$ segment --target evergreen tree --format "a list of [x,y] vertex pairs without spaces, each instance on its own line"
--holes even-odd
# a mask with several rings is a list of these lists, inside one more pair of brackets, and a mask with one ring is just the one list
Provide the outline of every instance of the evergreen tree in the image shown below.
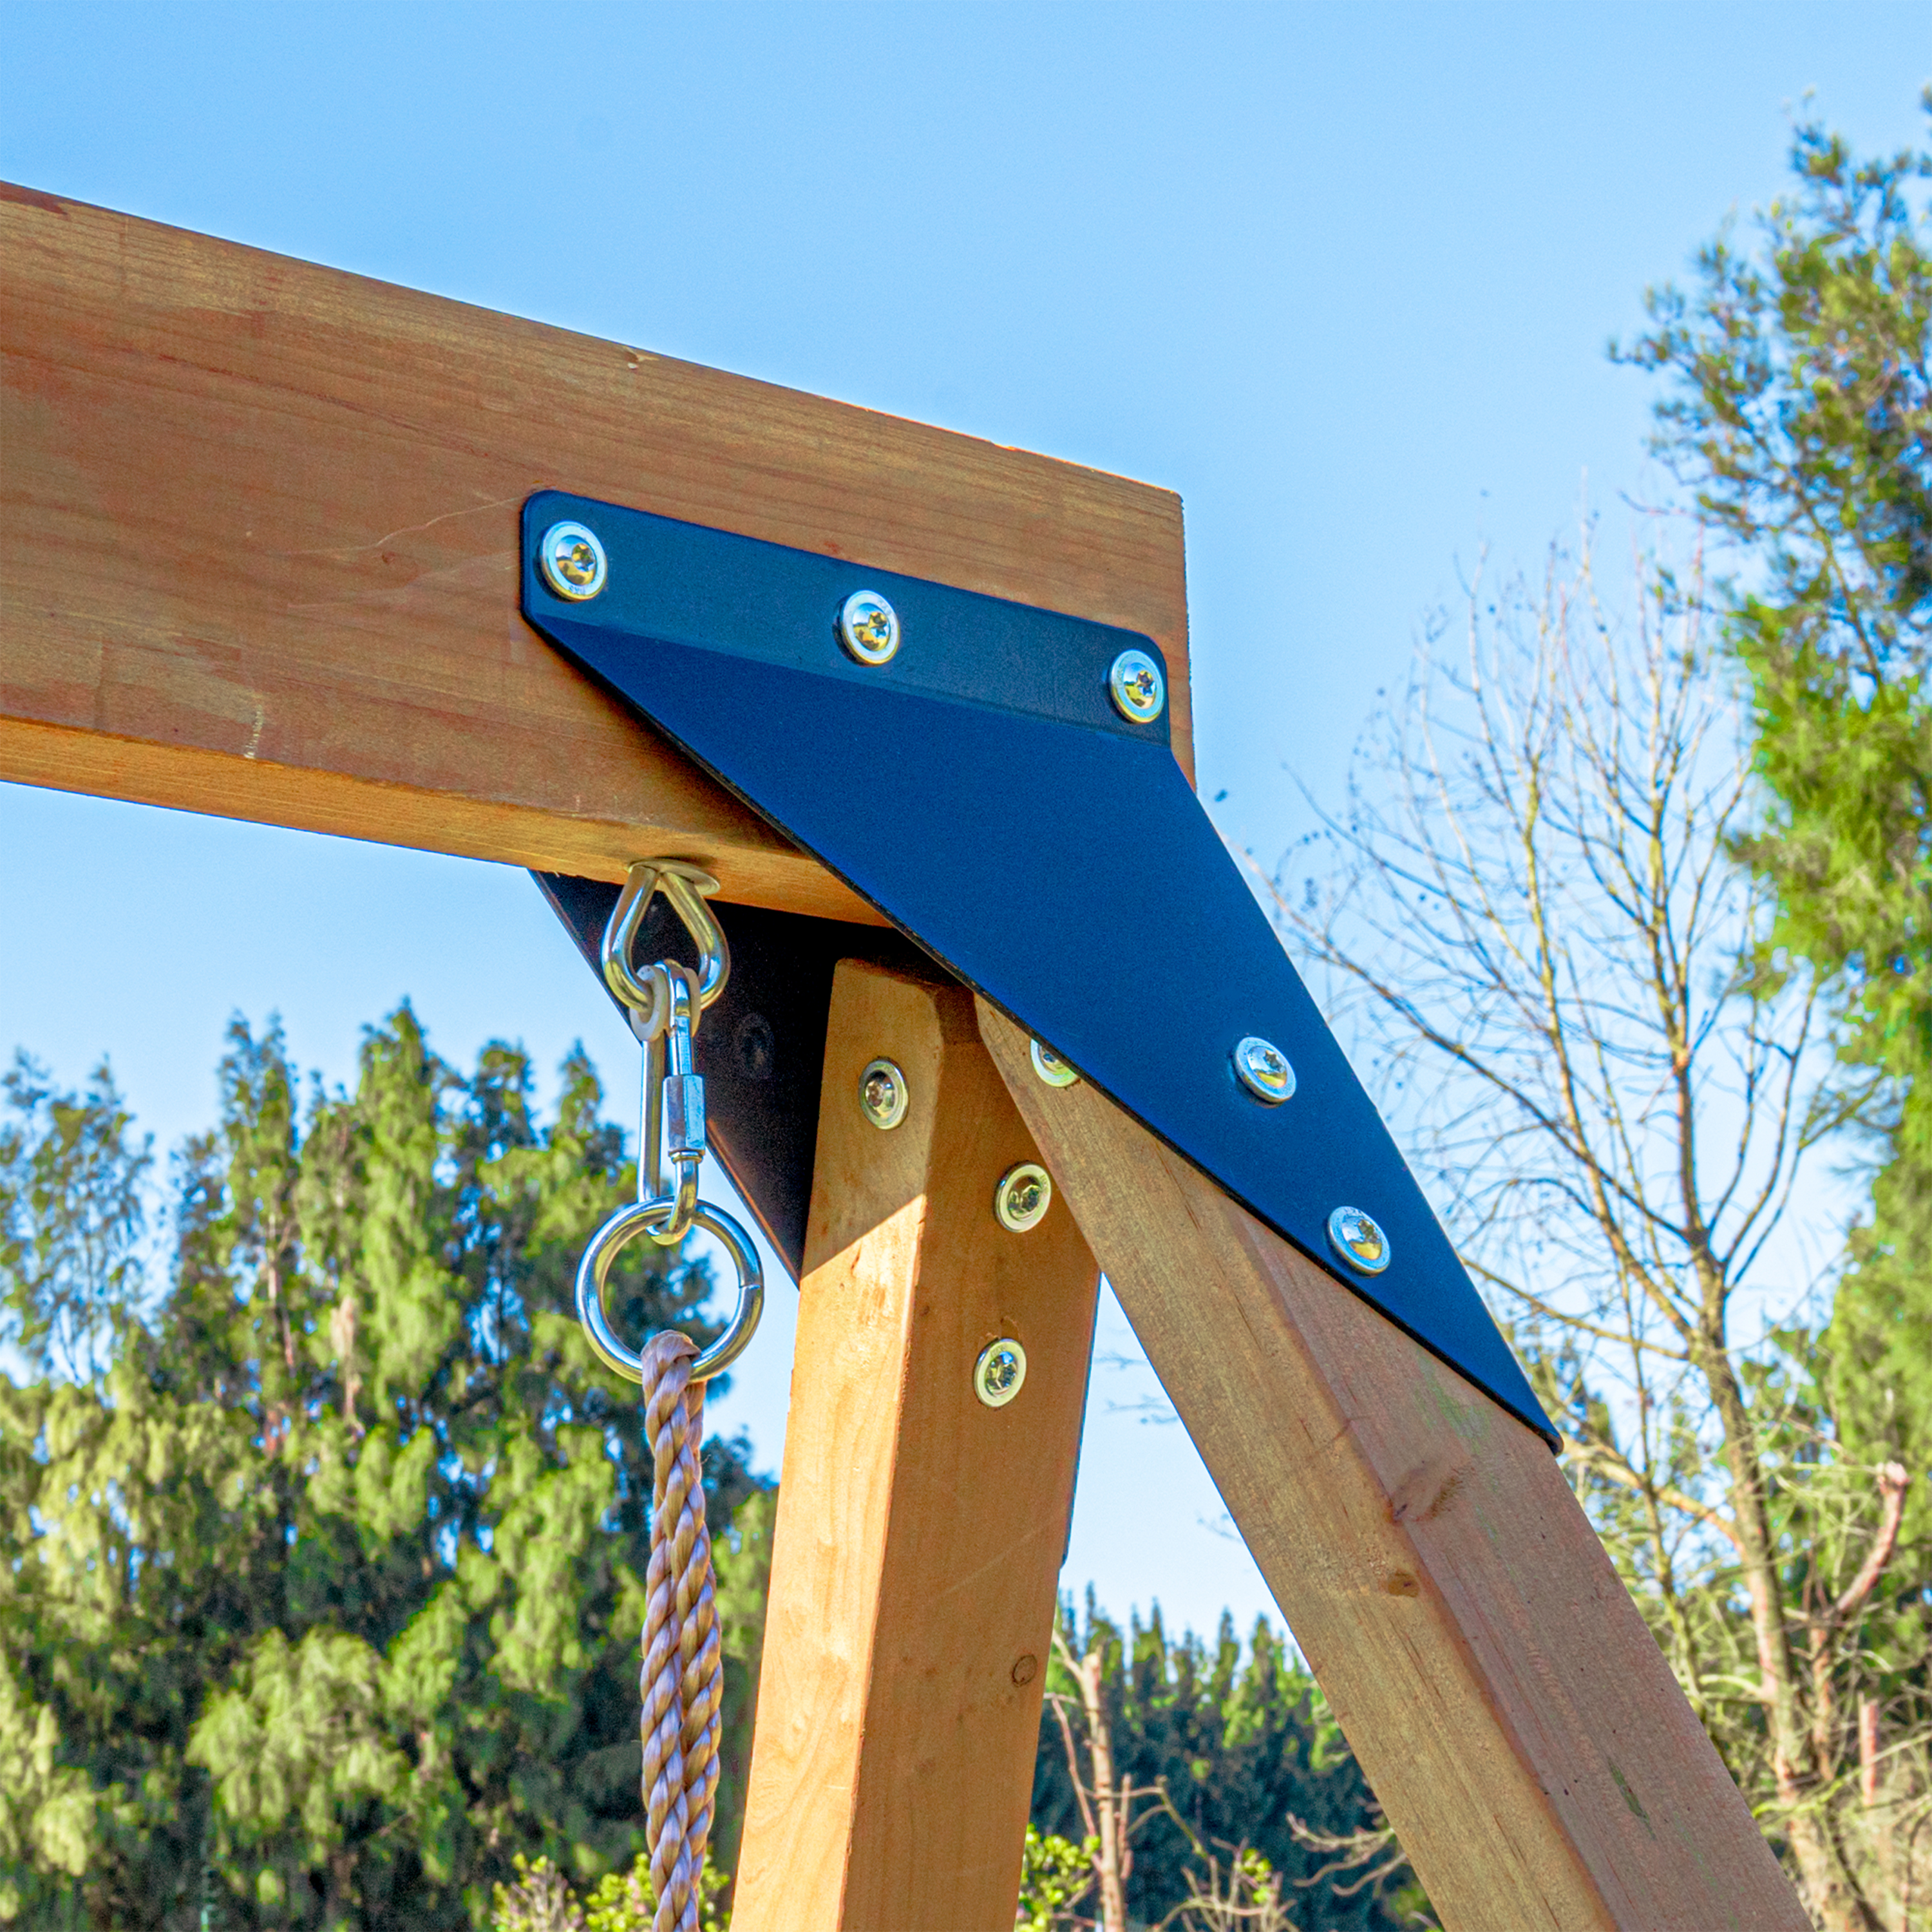
[[[1134,1617],[1124,1632],[1095,1606],[1090,1592],[1079,1642],[1071,1603],[1062,1606],[1062,1627],[1078,1654],[1100,1654],[1100,1688],[1115,1781],[1137,1792],[1125,1898],[1130,1922],[1156,1925],[1190,1897],[1186,1874],[1202,1867],[1201,1850],[1257,1852],[1281,1879],[1280,1898],[1292,1923],[1334,1932],[1390,1932],[1416,1924],[1423,1896],[1396,1850],[1382,1832],[1372,1796],[1314,1680],[1268,1621],[1258,1618],[1245,1651],[1226,1612],[1211,1646],[1192,1633],[1170,1641],[1157,1606],[1145,1626]],[[1079,1686],[1058,1657],[1050,1670],[1036,1766],[1032,1820],[1042,1837],[1078,1844],[1090,1834],[1072,1776],[1092,1784]],[[1394,1867],[1385,1878],[1364,1880],[1370,1850],[1389,1854],[1375,1862]],[[1078,1909],[1082,1924],[1098,1918],[1091,1894]]]
[[[640,1846],[636,1683],[650,1487],[635,1390],[601,1368],[580,1334],[571,1302],[575,1260],[588,1234],[634,1184],[588,1060],[571,1057],[556,1119],[536,1118],[524,1055],[493,1045],[466,1079],[435,1058],[406,1006],[365,1035],[356,1091],[298,1098],[280,1035],[235,1024],[221,1068],[221,1118],[181,1160],[170,1280],[144,1301],[137,1262],[145,1162],[104,1070],[83,1095],[58,1094],[25,1061],[6,1083],[11,1120],[0,1136],[0,1277],[10,1337],[33,1373],[0,1390],[0,1461],[8,1560],[0,1569],[0,1915],[47,1927],[480,1926],[520,1853],[587,1882],[630,1864]],[[728,1628],[726,1803],[741,1802],[770,1518],[737,1442],[706,1449]],[[628,1333],[692,1319],[710,1288],[703,1267],[635,1245],[613,1279],[613,1310]]]
[[[1932,1727],[1932,1490],[1923,1478],[1932,1457],[1932,151],[1862,159],[1818,124],[1796,132],[1792,191],[1763,214],[1755,247],[1739,248],[1727,231],[1700,252],[1693,288],[1652,292],[1650,329],[1627,354],[1666,380],[1655,438],[1736,567],[1720,605],[1726,642],[1748,680],[1756,766],[1768,797],[1764,825],[1742,849],[1778,899],[1774,944],[1816,971],[1838,1017],[1848,1087],[1868,1088],[1874,1149],[1868,1214],[1855,1229],[1823,1336],[1794,1339],[1794,1388],[1820,1416],[1840,1466],[1874,1469],[1896,1498],[1898,1551],[1863,1607],[1858,1680],[1823,1702],[1814,1726],[1819,1748],[1858,1762],[1858,1798],[1844,1829],[1858,1895],[1822,1913],[1831,1924],[1876,1927],[1912,1892],[1915,1848],[1932,1808],[1925,1740]],[[1814,1652],[1845,1622],[1828,1569],[1792,1562],[1790,1583]]]
[[[1792,193],[1766,212],[1756,248],[1741,249],[1726,232],[1699,253],[1695,286],[1651,293],[1652,329],[1626,352],[1670,385],[1658,408],[1658,447],[1690,485],[1708,526],[1731,546],[1737,569],[1724,602],[1726,639],[1750,679],[1757,766],[1770,796],[1768,822],[1746,848],[1779,896],[1778,940],[1826,974],[1846,1027],[1848,1058],[1888,1082],[1870,1218],[1853,1240],[1853,1266],[1838,1294],[1831,1340],[1838,1430],[1871,1460],[1892,1454],[1920,1468],[1932,1459],[1932,1086],[1920,1078],[1932,1060],[1932,214],[1922,184],[1932,173],[1932,152],[1905,152],[1865,161],[1818,124],[1803,125],[1794,137]],[[1907,1522],[1908,1538],[1932,1538],[1932,1498],[1920,1486]]]

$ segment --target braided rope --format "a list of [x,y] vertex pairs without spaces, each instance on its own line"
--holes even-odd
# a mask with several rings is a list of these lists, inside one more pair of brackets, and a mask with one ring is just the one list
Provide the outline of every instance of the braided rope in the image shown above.
[[722,1653],[700,1456],[704,1387],[689,1383],[689,1367],[698,1350],[685,1335],[669,1330],[652,1337],[642,1352],[646,1430],[654,1460],[654,1495],[640,1681],[643,1790],[656,1910],[652,1932],[699,1932],[702,1873],[718,1784],[723,1678]]

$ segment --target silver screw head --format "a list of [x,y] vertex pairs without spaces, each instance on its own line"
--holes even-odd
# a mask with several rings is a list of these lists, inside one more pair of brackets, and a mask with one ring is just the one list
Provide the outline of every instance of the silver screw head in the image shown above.
[[1108,672],[1108,690],[1114,706],[1124,717],[1135,723],[1149,723],[1158,718],[1164,708],[1166,696],[1164,675],[1160,666],[1150,654],[1138,649],[1130,649],[1118,655]]
[[560,521],[544,532],[538,552],[538,566],[547,584],[557,596],[574,602],[587,601],[597,596],[605,586],[608,573],[608,559],[599,538],[587,526],[574,521]]
[[1240,1040],[1233,1053],[1233,1061],[1236,1073],[1243,1086],[1256,1097],[1268,1105],[1278,1105],[1292,1097],[1296,1090],[1296,1078],[1291,1064],[1280,1050],[1264,1039],[1252,1036]]
[[1025,1232],[1037,1226],[1048,1212],[1052,1198],[1052,1185],[1046,1169],[1035,1162],[1017,1163],[1001,1176],[994,1195],[994,1212],[1001,1226],[1014,1232]]
[[839,640],[848,654],[861,663],[874,666],[884,664],[896,654],[902,640],[901,626],[893,608],[881,595],[863,589],[849,596],[841,610],[838,626]]
[[1022,1345],[1015,1338],[1001,1338],[988,1345],[977,1357],[974,1372],[974,1388],[979,1400],[989,1408],[1001,1408],[1014,1400],[1024,1384],[1028,1368],[1027,1357]]
[[858,1091],[862,1111],[873,1125],[884,1131],[896,1128],[905,1118],[909,1099],[908,1085],[902,1070],[891,1059],[881,1058],[870,1061],[861,1073]]
[[1361,1209],[1344,1206],[1335,1209],[1328,1218],[1327,1228],[1329,1240],[1340,1257],[1354,1271],[1368,1276],[1378,1275],[1388,1268],[1392,1253],[1388,1238],[1376,1222]]
[[1053,1088],[1066,1088],[1078,1083],[1079,1076],[1076,1070],[1065,1060],[1035,1038],[1030,1042],[1030,1060],[1036,1077],[1044,1084]]

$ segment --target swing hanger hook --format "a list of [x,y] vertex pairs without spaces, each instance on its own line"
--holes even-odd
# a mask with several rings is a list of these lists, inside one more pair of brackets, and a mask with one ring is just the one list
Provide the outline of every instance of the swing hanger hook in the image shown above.
[[691,1022],[694,1032],[700,1013],[713,1004],[724,989],[730,968],[725,936],[705,899],[720,890],[718,880],[698,866],[685,861],[656,860],[633,862],[606,928],[601,951],[601,968],[611,992],[636,1015],[634,1028],[644,1039],[662,1030],[669,1019],[659,992],[662,971],[688,972],[670,962],[640,977],[632,966],[631,955],[637,934],[653,898],[661,893],[676,914],[699,951]]
[[[643,1360],[616,1335],[604,1303],[607,1279],[620,1250],[639,1233],[663,1246],[675,1246],[694,1226],[712,1234],[724,1247],[738,1278],[738,1304],[724,1331],[690,1364],[690,1381],[700,1383],[723,1371],[748,1345],[763,1310],[763,1274],[752,1241],[730,1215],[698,1199],[699,1172],[707,1144],[702,1079],[694,1071],[692,1043],[703,1010],[719,997],[730,973],[725,935],[704,901],[718,883],[700,868],[684,861],[654,860],[633,863],[604,933],[601,958],[607,984],[628,1009],[644,1048],[636,1200],[616,1211],[594,1234],[580,1262],[575,1283],[578,1314],[596,1353],[612,1370],[635,1382],[644,1381]],[[698,948],[698,968],[663,960],[640,973],[631,964],[631,949],[652,898],[662,892]]]

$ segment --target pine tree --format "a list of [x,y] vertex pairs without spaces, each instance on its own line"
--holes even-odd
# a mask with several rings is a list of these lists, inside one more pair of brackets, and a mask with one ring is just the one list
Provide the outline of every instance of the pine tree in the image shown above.
[[[1932,1459],[1932,151],[1863,159],[1815,124],[1797,129],[1792,152],[1793,190],[1764,212],[1756,247],[1739,248],[1728,232],[1700,250],[1690,291],[1652,292],[1650,328],[1628,356],[1666,378],[1656,444],[1694,490],[1706,526],[1735,568],[1720,600],[1726,641],[1749,682],[1754,762],[1768,794],[1765,821],[1743,854],[1777,894],[1778,918],[1766,968],[1808,962],[1824,988],[1839,1025],[1848,1090],[1862,1090],[1873,1136],[1869,1214],[1853,1232],[1828,1328],[1800,1352],[1806,1396],[1826,1418],[1838,1462],[1868,1469],[1886,1496],[1898,1552],[1876,1585],[1860,1576],[1841,1592],[1828,1567],[1792,1562],[1798,1638],[1815,1657],[1856,1628],[1845,1606],[1864,1580],[1856,1682],[1835,1687],[1814,1662],[1819,1690],[1810,1737],[1793,1750],[1777,1740],[1780,1780],[1805,1802],[1792,1810],[1788,1835],[1814,1910],[1827,1924],[1870,1928],[1906,1910],[1916,1844],[1931,1810],[1932,1494],[1921,1477]],[[1856,1803],[1832,1792],[1805,1760],[1858,1765]]]
[[[1077,1657],[1100,1656],[1099,1684],[1115,1783],[1133,1786],[1131,1857],[1124,1888],[1130,1922],[1156,1925],[1190,1897],[1186,1873],[1201,1863],[1197,1849],[1258,1854],[1280,1879],[1280,1897],[1294,1923],[1333,1932],[1388,1932],[1414,1925],[1424,1900],[1397,1849],[1382,1833],[1372,1796],[1314,1680],[1268,1619],[1258,1619],[1244,1649],[1226,1612],[1211,1647],[1191,1632],[1170,1641],[1157,1606],[1144,1626],[1135,1617],[1124,1632],[1095,1606],[1090,1592],[1084,1631],[1077,1634],[1072,1603],[1062,1606],[1062,1629]],[[1092,1835],[1072,1781],[1075,1766],[1091,1787],[1081,1691],[1061,1659],[1051,1666],[1036,1760],[1032,1820],[1042,1839],[1076,1845]],[[1343,1863],[1363,1849],[1382,1851],[1388,1876],[1361,1884],[1368,1866]],[[1078,1923],[1092,1923],[1099,1916],[1090,1894]]]
[[[1792,142],[1793,192],[1766,210],[1755,249],[1724,233],[1698,253],[1694,287],[1652,292],[1652,329],[1624,353],[1670,384],[1658,407],[1657,447],[1693,488],[1699,511],[1736,568],[1723,604],[1726,640],[1750,680],[1756,764],[1770,795],[1767,823],[1744,849],[1778,893],[1777,940],[1825,974],[1846,1026],[1848,1059],[1886,1076],[1871,1219],[1854,1240],[1855,1266],[1839,1295],[1832,1337],[1839,1426],[1847,1441],[1922,1467],[1932,1456],[1932,1084],[1920,1085],[1932,1060],[1932,208],[1922,184],[1932,176],[1932,150],[1860,160],[1840,138],[1807,123]],[[1917,1497],[1907,1536],[1932,1537],[1932,1497]]]
[[[25,1063],[8,1085],[12,1121],[0,1138],[0,1275],[12,1340],[34,1372],[0,1392],[0,1480],[8,1499],[0,1604],[0,1914],[50,1927],[453,1927],[482,1924],[516,1856],[546,1857],[580,1882],[629,1865],[640,1847],[635,1684],[650,1486],[634,1392],[592,1358],[571,1307],[574,1263],[585,1238],[633,1184],[589,1061],[573,1054],[554,1120],[536,1118],[524,1056],[493,1045],[466,1078],[436,1058],[406,1006],[366,1034],[356,1091],[298,1096],[279,1032],[232,1028],[217,1126],[184,1150],[175,1180],[174,1256],[161,1290],[144,1297],[136,1264],[145,1160],[104,1071],[84,1095],[58,1095]],[[731,1619],[727,1738],[742,1756],[758,1641],[768,1508],[746,1468],[746,1444],[712,1442],[706,1460]],[[633,1251],[613,1280],[613,1311],[628,1333],[692,1319],[710,1290],[702,1266]]]

